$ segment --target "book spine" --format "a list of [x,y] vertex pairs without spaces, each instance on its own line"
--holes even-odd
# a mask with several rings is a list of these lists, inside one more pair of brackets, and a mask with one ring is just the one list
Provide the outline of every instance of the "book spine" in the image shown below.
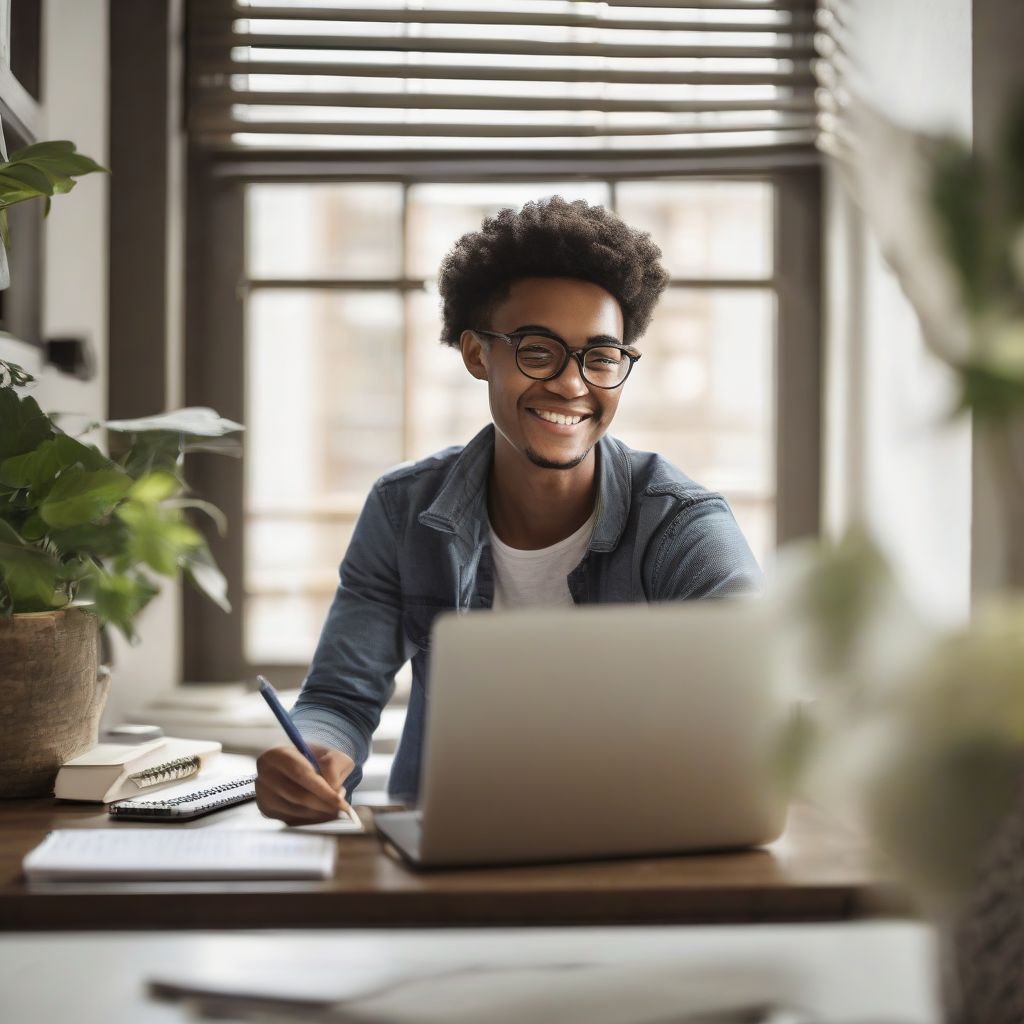
[[189,778],[198,774],[201,767],[201,759],[199,755],[191,755],[174,759],[151,767],[139,772],[129,775],[128,779],[140,789],[146,788],[170,782]]

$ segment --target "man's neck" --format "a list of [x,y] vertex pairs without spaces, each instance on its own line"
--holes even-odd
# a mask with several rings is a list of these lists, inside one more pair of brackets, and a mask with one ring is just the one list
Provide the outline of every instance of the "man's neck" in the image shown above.
[[578,530],[592,515],[596,498],[596,455],[593,449],[579,465],[568,470],[537,467],[520,454],[499,442],[496,446],[488,488],[488,509],[491,525],[500,540],[512,547],[522,550],[537,550],[554,544]]

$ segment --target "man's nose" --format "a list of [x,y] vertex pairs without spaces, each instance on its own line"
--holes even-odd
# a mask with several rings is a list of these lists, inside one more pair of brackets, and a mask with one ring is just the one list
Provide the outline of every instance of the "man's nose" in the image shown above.
[[588,393],[589,389],[582,375],[580,363],[575,357],[570,357],[567,361],[566,365],[558,376],[545,382],[548,389],[567,398],[578,397]]

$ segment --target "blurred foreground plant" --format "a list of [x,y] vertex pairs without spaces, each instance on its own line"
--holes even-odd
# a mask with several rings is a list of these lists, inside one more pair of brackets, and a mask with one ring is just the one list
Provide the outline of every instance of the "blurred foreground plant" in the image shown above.
[[792,723],[782,745],[780,768],[787,780],[863,824],[923,905],[941,913],[959,904],[974,885],[984,845],[1017,802],[1024,770],[1024,597],[1011,595],[981,605],[970,624],[953,631],[937,629],[914,609],[868,536],[854,530],[836,544],[808,544],[789,549],[782,559],[773,598],[778,616],[778,670],[807,709]]
[[[971,623],[955,631],[937,629],[913,610],[869,536],[855,532],[836,544],[795,551],[786,559],[778,593],[785,658],[814,707],[801,733],[786,740],[784,769],[846,799],[917,894],[932,907],[962,904],[977,884],[987,846],[1006,818],[1024,814],[1024,598],[1008,593],[976,608]],[[974,457],[991,465],[1002,515],[1005,579],[1024,586],[1024,93],[1006,105],[1007,117],[988,152],[955,138],[927,135],[899,125],[864,97],[870,94],[853,53],[856,25],[848,5],[824,0],[817,14],[819,142],[862,212],[919,319],[927,346],[955,373],[960,396],[951,414],[971,414],[974,426]],[[1024,956],[1024,931],[1015,952]]]

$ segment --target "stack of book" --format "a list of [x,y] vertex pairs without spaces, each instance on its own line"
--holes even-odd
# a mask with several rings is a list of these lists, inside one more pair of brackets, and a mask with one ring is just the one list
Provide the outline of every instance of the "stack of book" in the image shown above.
[[138,744],[102,743],[62,765],[55,782],[54,795],[59,799],[107,803],[138,796],[195,776],[221,751],[221,743],[210,740],[189,740],[170,737],[163,737]]

